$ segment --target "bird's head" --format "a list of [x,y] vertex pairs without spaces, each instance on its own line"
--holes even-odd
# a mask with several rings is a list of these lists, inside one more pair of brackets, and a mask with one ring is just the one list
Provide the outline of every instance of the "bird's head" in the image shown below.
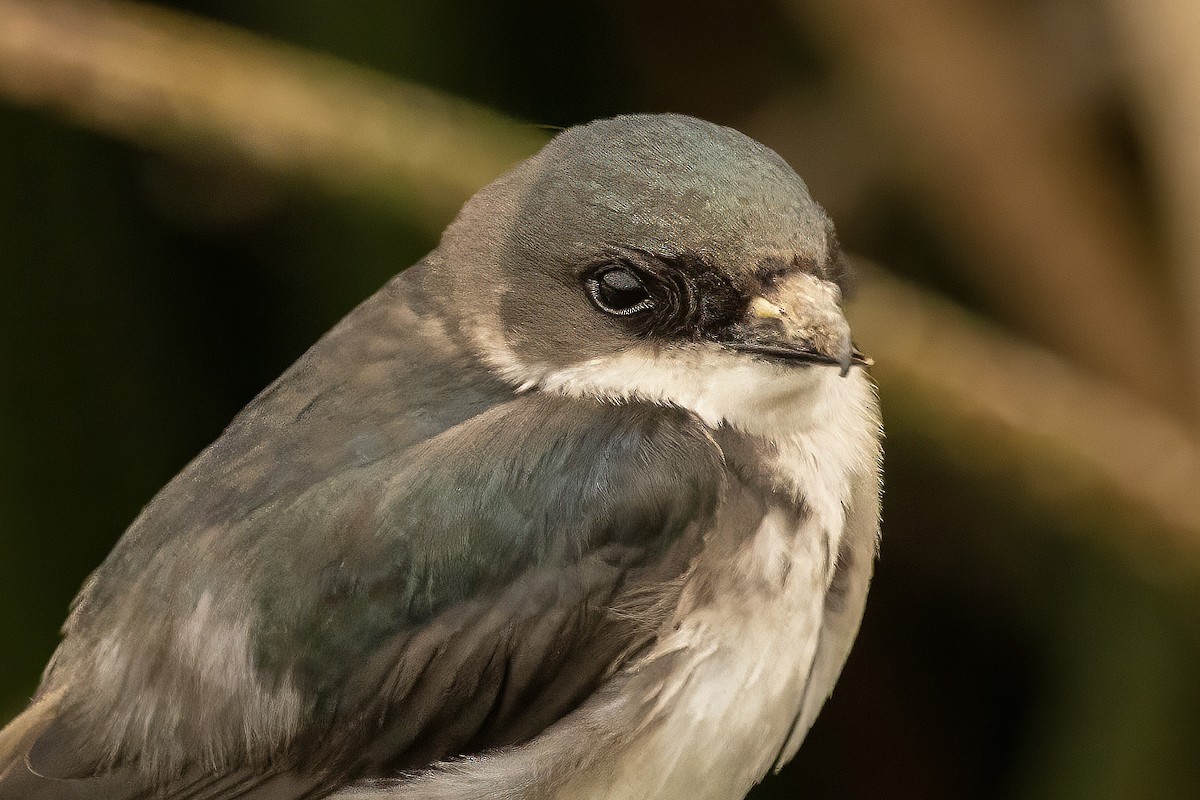
[[536,155],[479,193],[465,207],[426,266],[445,302],[440,312],[493,370],[517,386],[612,398],[634,397],[689,407],[713,423],[736,420],[738,410],[775,405],[790,396],[850,377],[850,384],[866,382],[854,367],[867,362],[854,348],[840,302],[848,272],[830,220],[789,165],[770,149],[733,130],[682,115],[621,116],[564,131]]

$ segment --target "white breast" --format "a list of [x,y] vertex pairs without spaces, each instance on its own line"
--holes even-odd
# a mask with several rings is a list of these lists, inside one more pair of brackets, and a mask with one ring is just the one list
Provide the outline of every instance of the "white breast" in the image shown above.
[[783,509],[771,509],[732,569],[720,570],[717,601],[687,611],[672,634],[660,640],[648,661],[673,655],[672,675],[648,713],[645,727],[613,761],[566,786],[561,798],[653,798],[657,800],[729,800],[742,797],[769,770],[787,738],[800,707],[821,624],[826,558],[822,537],[811,518],[796,531],[793,514]]
[[[554,376],[551,383],[573,394],[600,394],[614,390],[602,376],[617,375],[627,395],[692,409],[714,429],[726,425],[774,446],[761,448],[768,462],[760,465],[780,490],[802,501],[807,513],[799,516],[791,502],[770,509],[750,538],[729,549],[709,541],[683,593],[674,629],[659,640],[642,668],[660,658],[673,657],[672,672],[643,728],[613,762],[569,784],[561,798],[642,798],[660,800],[730,800],[743,797],[770,769],[788,738],[802,704],[823,620],[824,596],[832,578],[849,498],[850,474],[874,470],[877,456],[878,419],[871,382],[857,369],[844,379],[831,369],[790,370],[740,358],[734,362],[723,356],[693,356],[673,369],[661,359],[644,365],[627,356],[608,369]],[[688,596],[692,585],[704,587],[704,601]],[[830,687],[817,687],[823,697]]]

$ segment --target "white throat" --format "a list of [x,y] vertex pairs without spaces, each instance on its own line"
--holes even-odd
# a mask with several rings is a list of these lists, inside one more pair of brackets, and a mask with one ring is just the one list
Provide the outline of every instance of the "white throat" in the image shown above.
[[726,426],[771,444],[775,462],[763,465],[781,488],[803,498],[814,514],[831,524],[841,518],[850,473],[874,473],[878,456],[879,421],[874,386],[863,370],[856,368],[843,377],[835,366],[777,364],[713,345],[703,344],[666,348],[634,350],[535,375],[528,372],[522,378],[527,387],[574,396],[613,401],[636,400],[680,407],[691,411],[713,430]]

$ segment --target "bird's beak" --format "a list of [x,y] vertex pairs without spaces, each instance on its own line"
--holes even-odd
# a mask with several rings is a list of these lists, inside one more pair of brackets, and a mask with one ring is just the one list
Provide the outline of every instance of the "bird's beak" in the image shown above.
[[800,364],[816,364],[838,366],[844,378],[853,366],[870,366],[873,362],[853,346],[850,329],[840,305],[840,292],[834,284],[805,273],[793,273],[750,301],[741,320],[723,330],[717,338],[726,347],[776,361]]

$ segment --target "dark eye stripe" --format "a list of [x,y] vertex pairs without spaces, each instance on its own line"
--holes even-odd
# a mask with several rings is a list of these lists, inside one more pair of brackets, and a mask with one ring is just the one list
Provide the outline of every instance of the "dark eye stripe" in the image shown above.
[[650,252],[622,246],[602,255],[581,269],[583,287],[593,306],[609,316],[621,318],[635,335],[647,337],[696,339],[706,337],[710,331],[730,324],[744,308],[745,299],[725,275],[702,254],[691,252]]

